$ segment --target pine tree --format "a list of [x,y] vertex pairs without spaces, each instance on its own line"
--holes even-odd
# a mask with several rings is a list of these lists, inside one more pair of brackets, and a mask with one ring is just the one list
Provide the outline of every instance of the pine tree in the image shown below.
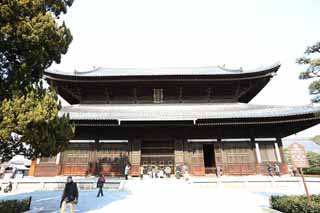
[[314,78],[318,80],[313,81],[309,86],[309,93],[314,96],[311,101],[315,103],[320,102],[320,79],[319,81],[320,75],[320,58],[318,58],[320,51],[320,42],[318,42],[313,45],[308,47],[307,48],[303,57],[302,57],[296,60],[298,64],[307,65],[307,69],[304,71],[300,73],[299,78],[302,79],[309,79]]
[[57,21],[60,15],[67,12],[67,8],[72,5],[73,0],[2,0],[0,3],[0,161],[5,161],[17,154],[24,154],[31,158],[42,156],[48,157],[54,155],[63,150],[74,133],[74,127],[70,122],[67,116],[59,116],[58,112],[61,107],[57,100],[57,95],[53,88],[46,89],[42,87],[42,79],[43,73],[53,62],[60,63],[61,55],[66,53],[72,40],[72,36],[70,31],[63,22],[59,25]]

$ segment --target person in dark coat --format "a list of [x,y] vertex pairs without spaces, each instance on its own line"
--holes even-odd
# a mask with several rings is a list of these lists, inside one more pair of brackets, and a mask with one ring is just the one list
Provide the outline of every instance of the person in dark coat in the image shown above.
[[68,203],[70,206],[70,212],[73,213],[74,213],[74,205],[77,204],[78,198],[78,191],[77,184],[74,182],[73,181],[71,176],[70,175],[67,179],[67,182],[64,189],[61,200],[60,207],[61,205],[60,213],[64,213],[67,205]]
[[97,182],[97,188],[99,188],[99,190],[97,196],[98,198],[101,194],[101,196],[104,196],[103,192],[104,182],[105,184],[105,179],[103,175],[101,173],[100,175]]

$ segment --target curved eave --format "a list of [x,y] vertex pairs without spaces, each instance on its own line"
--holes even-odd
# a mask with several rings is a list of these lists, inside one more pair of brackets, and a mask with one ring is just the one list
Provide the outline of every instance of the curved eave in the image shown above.
[[217,80],[215,81],[238,80],[247,80],[260,78],[267,77],[271,77],[277,72],[281,65],[278,63],[268,67],[247,71],[224,73],[201,74],[197,74],[196,72],[189,74],[180,73],[166,74],[157,74],[157,73],[150,75],[151,74],[139,75],[114,75],[110,76],[106,75],[93,76],[78,75],[70,73],[57,72],[49,71],[45,71],[44,76],[46,80],[70,82],[118,82],[143,81],[177,81],[175,80],[184,81],[197,80],[208,81]]
[[280,116],[272,117],[274,116],[266,117],[261,117],[243,118],[221,119],[197,119],[196,124],[198,126],[210,126],[231,125],[266,125],[296,123],[308,121],[314,121],[318,123],[320,123],[320,117],[316,115],[313,113],[309,113],[307,114],[303,114],[287,116]]
[[274,117],[270,117],[267,119],[263,118],[239,119],[209,119],[203,120],[199,119],[195,121],[189,120],[145,120],[135,121],[131,120],[116,121],[119,123],[111,122],[108,120],[73,120],[76,126],[81,127],[93,127],[116,128],[152,128],[150,127],[158,128],[156,127],[175,128],[177,127],[182,128],[195,128],[206,129],[211,132],[210,128],[215,128],[222,129],[229,128],[234,129],[235,133],[240,131],[245,131],[249,129],[257,132],[257,134],[265,134],[266,137],[279,137],[283,138],[293,134],[297,133],[320,123],[320,117],[310,114],[304,114],[302,115],[290,116]]
[[69,114],[71,120],[79,126],[102,126],[125,127],[153,127],[157,126],[166,127],[212,128],[230,127],[236,130],[238,126],[246,129],[250,128],[259,129],[263,131],[267,131],[271,134],[278,134],[284,137],[303,130],[320,123],[320,107],[310,106],[271,106],[244,104],[238,104],[231,103],[227,104],[197,104],[181,105],[177,104],[159,105],[129,105],[125,106],[117,105],[79,105],[64,107],[58,115]]
[[98,125],[114,126],[131,125],[141,125],[139,124],[147,125],[151,124],[153,125],[182,124],[186,124],[194,126],[211,126],[234,125],[262,125],[292,123],[302,122],[309,121],[314,121],[320,124],[320,118],[318,114],[312,113],[308,113],[304,114],[300,114],[287,116],[287,115],[282,116],[256,117],[231,118],[215,118],[197,119],[193,120],[189,119],[168,119],[164,120],[152,119],[153,118],[147,119],[126,119],[122,120],[112,119],[97,118],[69,119],[72,121],[79,124],[89,123],[93,125],[97,124]]

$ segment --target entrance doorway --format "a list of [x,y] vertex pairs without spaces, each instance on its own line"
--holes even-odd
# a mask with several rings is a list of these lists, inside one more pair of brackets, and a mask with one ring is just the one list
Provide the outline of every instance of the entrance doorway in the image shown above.
[[215,160],[214,149],[213,144],[203,144],[203,153],[204,157],[205,173],[208,174],[214,174],[215,172]]
[[144,172],[147,173],[153,169],[160,171],[164,171],[168,165],[173,173],[174,169],[174,143],[171,141],[142,141],[141,152],[141,163],[144,168]]

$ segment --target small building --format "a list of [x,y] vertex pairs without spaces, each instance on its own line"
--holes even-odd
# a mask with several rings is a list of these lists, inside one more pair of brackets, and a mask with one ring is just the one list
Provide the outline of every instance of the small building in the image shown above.
[[187,165],[191,175],[202,175],[214,173],[216,167],[222,168],[223,174],[232,175],[245,175],[266,174],[268,163],[280,165],[282,172],[286,172],[286,166],[284,162],[282,138],[303,130],[319,123],[320,119],[318,115],[320,108],[311,105],[303,106],[290,106],[258,105],[249,103],[268,83],[275,76],[281,64],[276,64],[271,66],[253,70],[229,69],[221,67],[140,69],[114,68],[116,69],[99,68],[85,72],[66,73],[55,71],[45,71],[45,78],[50,85],[56,88],[60,96],[71,104],[62,108],[59,115],[68,114],[76,127],[74,139],[70,140],[67,150],[55,157],[51,158],[38,159],[35,164],[34,176],[76,175],[83,176],[100,172],[106,175],[122,175],[125,164],[129,163],[131,167],[131,175],[139,175],[139,168],[142,164],[147,170],[153,168],[162,169],[169,165],[174,172],[176,165]]

